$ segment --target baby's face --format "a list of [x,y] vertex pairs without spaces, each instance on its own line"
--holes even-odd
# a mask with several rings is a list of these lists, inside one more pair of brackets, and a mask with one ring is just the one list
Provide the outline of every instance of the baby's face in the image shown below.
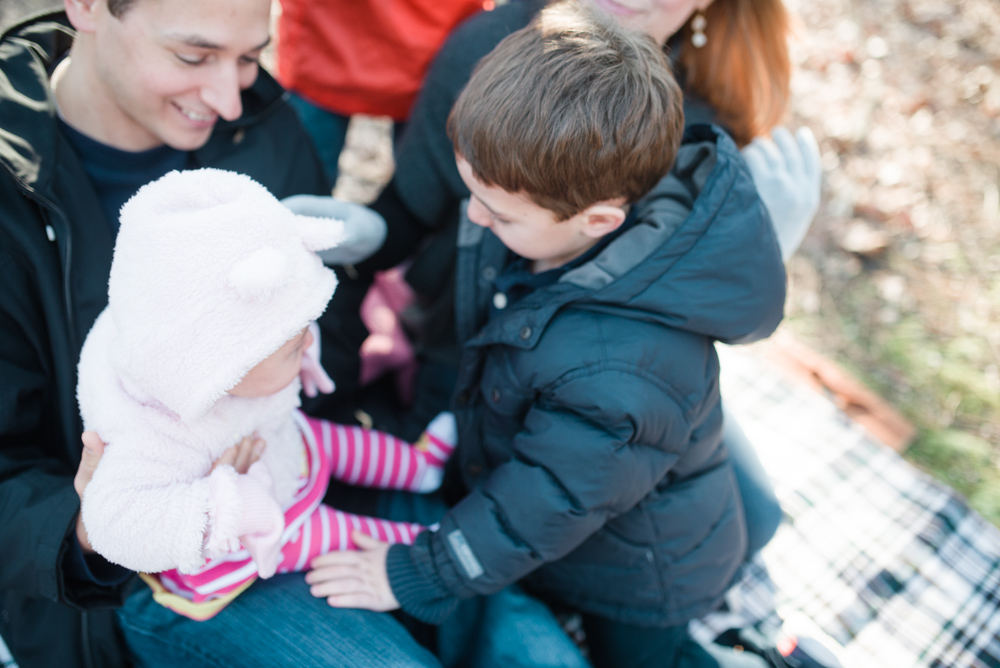
[[307,326],[275,352],[250,370],[238,384],[228,391],[229,395],[243,397],[262,397],[272,395],[285,388],[297,378],[301,369],[303,354],[312,343],[313,337]]

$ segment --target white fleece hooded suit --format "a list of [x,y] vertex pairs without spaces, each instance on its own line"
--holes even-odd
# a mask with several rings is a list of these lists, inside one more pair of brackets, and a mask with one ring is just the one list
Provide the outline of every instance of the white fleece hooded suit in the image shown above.
[[[300,495],[310,462],[303,444],[305,417],[296,417],[300,382],[261,399],[237,397],[226,394],[254,367],[321,315],[333,293],[337,279],[314,252],[335,246],[345,235],[341,221],[294,215],[261,186],[246,176],[219,170],[205,169],[171,173],[144,187],[123,207],[109,283],[109,305],[96,321],[82,349],[77,396],[86,430],[95,430],[108,446],[85,493],[81,511],[92,547],[109,560],[144,573],[205,571],[207,561],[241,550],[241,538],[264,578],[274,573],[279,562],[285,511]],[[267,443],[261,459],[243,476],[230,465],[212,466],[228,447],[255,433]],[[386,486],[427,487],[434,482],[410,477]],[[353,481],[376,476],[339,475],[332,469],[328,473]],[[437,468],[443,461],[421,463],[423,469]],[[396,445],[375,438],[382,450]]]

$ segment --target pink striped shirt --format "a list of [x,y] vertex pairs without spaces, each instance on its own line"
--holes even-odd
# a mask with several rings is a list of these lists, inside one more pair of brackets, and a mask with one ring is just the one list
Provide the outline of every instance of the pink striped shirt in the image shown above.
[[[416,444],[408,444],[388,434],[311,418],[296,410],[294,417],[303,437],[306,465],[300,488],[285,512],[285,527],[282,537],[282,554],[277,573],[299,572],[306,569],[312,558],[331,551],[356,548],[350,536],[354,529],[386,542],[410,544],[425,527],[344,513],[321,503],[331,476],[347,483],[370,487],[424,491],[435,487],[444,464],[454,448],[454,444],[426,432]],[[194,573],[183,574],[175,569],[155,574],[143,574],[143,579],[153,588],[156,601],[194,620],[210,619],[257,578],[257,567],[246,549],[241,549],[210,561]]]

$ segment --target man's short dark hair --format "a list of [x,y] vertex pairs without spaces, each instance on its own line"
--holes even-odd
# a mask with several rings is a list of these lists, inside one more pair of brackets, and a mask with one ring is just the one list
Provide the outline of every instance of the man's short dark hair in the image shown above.
[[559,220],[566,220],[595,203],[621,197],[631,203],[642,197],[668,172],[673,163],[684,130],[682,96],[663,51],[649,36],[630,33],[570,1],[548,6],[530,25],[508,36],[480,62],[451,112],[447,126],[456,153],[469,163],[474,174],[484,184],[527,195],[533,202],[555,213]]

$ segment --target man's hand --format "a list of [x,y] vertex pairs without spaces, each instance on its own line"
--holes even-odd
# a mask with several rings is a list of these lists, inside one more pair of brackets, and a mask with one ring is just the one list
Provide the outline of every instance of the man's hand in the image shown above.
[[390,545],[355,530],[351,535],[359,550],[338,551],[316,557],[311,563],[312,570],[305,575],[306,582],[311,585],[310,592],[314,597],[325,598],[330,606],[340,608],[357,608],[382,612],[397,609],[400,605],[393,594],[386,571],[386,558]]
[[246,474],[252,464],[259,460],[266,446],[266,442],[258,436],[249,436],[244,438],[237,444],[227,449],[213,464],[210,471],[221,465],[232,465],[239,474]]
[[[89,431],[83,433],[81,439],[84,446],[81,461],[74,479],[74,487],[82,504],[84,492],[92,477],[103,454],[105,445],[96,432]],[[76,524],[76,533],[79,544],[84,553],[93,553],[82,518],[82,513],[78,513]]]
[[[84,448],[78,470],[74,478],[74,486],[82,505],[84,493],[104,453],[105,444],[96,432],[88,431],[81,436]],[[251,465],[259,459],[266,445],[265,441],[257,437],[245,437],[241,442],[227,449],[213,465],[212,469],[223,464],[230,464],[241,474],[246,473]],[[82,518],[82,513],[78,513],[76,524],[76,533],[79,544],[85,554],[94,552],[89,540]]]

